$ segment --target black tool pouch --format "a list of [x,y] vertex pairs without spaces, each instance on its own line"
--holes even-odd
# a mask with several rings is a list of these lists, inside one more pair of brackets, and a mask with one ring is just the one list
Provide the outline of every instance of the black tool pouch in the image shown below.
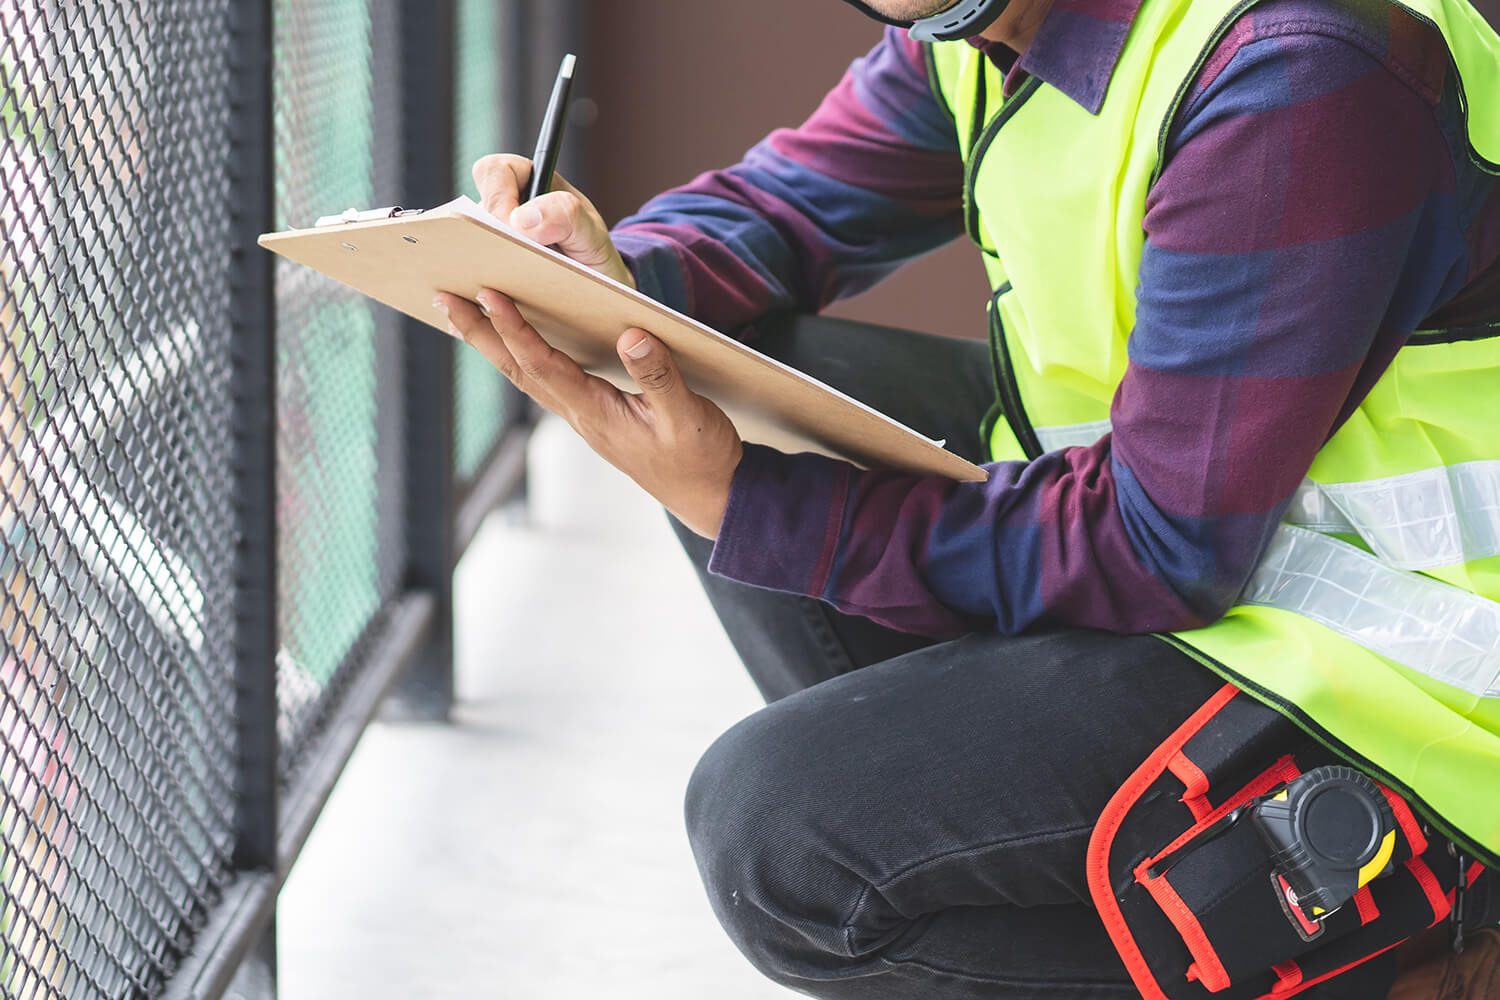
[[[1273,873],[1272,851],[1252,822],[1225,823],[1225,817],[1313,768],[1343,762],[1285,718],[1227,685],[1151,755],[1111,800],[1093,834],[1088,857],[1088,878],[1093,899],[1138,989],[1147,1000],[1283,998],[1342,974],[1449,916],[1458,872],[1444,841],[1431,836],[1403,799],[1382,787],[1396,818],[1397,844],[1388,872],[1364,887],[1351,901],[1313,925],[1297,919]],[[1466,873],[1471,883],[1482,871],[1476,864]]]

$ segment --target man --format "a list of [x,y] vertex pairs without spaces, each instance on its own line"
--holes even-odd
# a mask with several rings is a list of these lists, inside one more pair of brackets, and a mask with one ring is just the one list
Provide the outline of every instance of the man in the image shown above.
[[[619,352],[642,394],[621,394],[545,347],[502,295],[439,299],[465,340],[667,506],[739,651],[771,705],[728,732],[706,755],[688,791],[688,830],[716,913],[747,958],[776,981],[818,997],[1121,997],[1137,995],[1085,887],[1084,852],[1105,803],[1150,753],[1229,679],[1274,706],[1347,759],[1399,788],[1462,849],[1493,861],[1500,844],[1500,621],[1500,437],[1490,399],[1500,373],[1500,198],[1494,22],[1458,0],[1399,6],[1374,0],[964,0],[872,0],[868,11],[895,23],[963,10],[968,41],[920,42],[894,27],[800,129],[775,133],[737,164],[660,197],[611,232],[571,186],[519,206],[525,159],[489,156],[474,171],[487,206],[539,241],[818,375],[989,467],[989,483],[961,485],[743,445],[724,415],[682,383],[665,347],[643,330],[622,335]],[[991,347],[827,325],[789,330],[771,314],[816,310],[966,231],[979,244],[992,280]],[[1384,997],[1397,975],[1393,951],[1303,992],[1307,997]]]

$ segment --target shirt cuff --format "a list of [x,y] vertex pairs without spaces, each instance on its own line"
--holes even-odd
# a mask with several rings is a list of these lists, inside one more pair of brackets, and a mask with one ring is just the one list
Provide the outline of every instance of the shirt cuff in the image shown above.
[[747,584],[812,597],[823,597],[834,561],[854,467],[838,460],[814,454],[787,455],[765,446],[746,443],[732,483],[730,498],[708,567],[713,574]]
[[687,290],[685,272],[676,248],[671,244],[655,238],[623,230],[612,233],[612,241],[635,280],[638,291],[650,298],[682,313],[691,315],[691,302]]

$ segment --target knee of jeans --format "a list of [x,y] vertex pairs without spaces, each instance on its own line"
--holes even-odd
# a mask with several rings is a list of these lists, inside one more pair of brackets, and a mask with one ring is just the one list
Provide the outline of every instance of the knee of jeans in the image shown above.
[[806,778],[815,761],[800,758],[794,730],[782,724],[785,702],[769,707],[733,727],[711,746],[695,769],[686,795],[686,824],[691,846],[714,911],[734,943],[763,973],[782,983],[805,979],[848,956],[843,920],[858,898],[861,884],[831,856],[826,837],[820,835],[818,812]]

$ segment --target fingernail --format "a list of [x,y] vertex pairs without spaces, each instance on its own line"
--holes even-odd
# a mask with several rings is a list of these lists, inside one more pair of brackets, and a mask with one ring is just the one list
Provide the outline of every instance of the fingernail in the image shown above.
[[478,296],[477,303],[482,313],[488,318],[491,314],[491,308],[486,297],[482,296]]
[[447,332],[452,337],[459,340],[467,340],[454,324],[450,323],[447,326]]
[[540,225],[542,221],[541,213],[535,207],[524,206],[517,209],[512,217],[513,224],[522,229],[532,229]]
[[449,314],[449,309],[445,301],[441,297],[436,297],[431,301],[434,308],[445,316]]
[[651,343],[649,337],[643,337],[638,343],[625,349],[626,355],[635,360],[639,360],[645,357],[651,351]]

